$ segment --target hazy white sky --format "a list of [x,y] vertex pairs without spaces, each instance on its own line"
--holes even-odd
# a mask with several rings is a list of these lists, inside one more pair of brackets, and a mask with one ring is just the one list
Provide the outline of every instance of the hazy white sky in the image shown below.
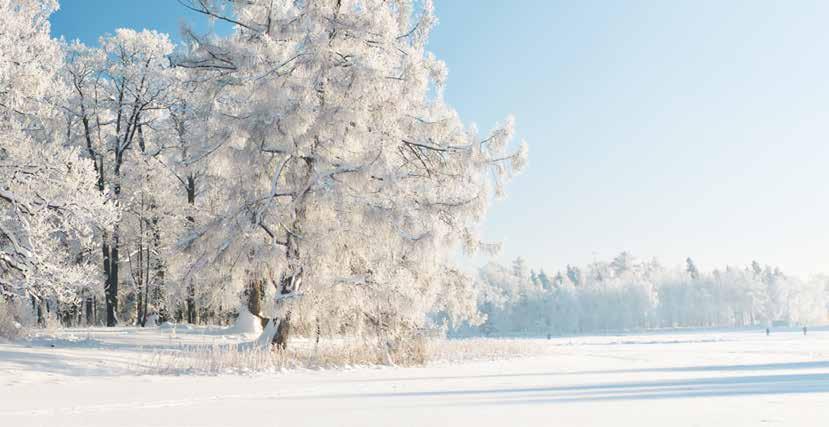
[[[485,226],[485,237],[504,242],[503,261],[522,255],[533,268],[556,269],[567,263],[580,264],[628,250],[640,257],[657,257],[667,265],[679,264],[689,255],[704,269],[726,264],[746,264],[755,259],[800,274],[829,270],[829,167],[829,2],[813,1],[572,1],[528,0],[506,1],[453,0],[436,2],[440,21],[429,47],[449,64],[450,76],[447,97],[465,119],[486,130],[512,112],[517,118],[518,136],[530,142],[530,167],[509,186],[509,196],[495,206]],[[62,0],[62,10],[53,17],[53,33],[93,43],[100,34],[120,27],[151,28],[176,33],[179,16],[188,15],[174,0],[135,2],[100,0]]]

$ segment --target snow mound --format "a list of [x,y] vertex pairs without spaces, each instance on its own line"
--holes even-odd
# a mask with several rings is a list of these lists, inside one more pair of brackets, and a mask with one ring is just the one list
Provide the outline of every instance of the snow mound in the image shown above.
[[246,307],[242,307],[239,311],[240,313],[233,325],[228,328],[224,333],[228,334],[260,335],[262,332],[262,328],[260,319],[249,312]]
[[159,321],[160,319],[158,315],[153,313],[146,316],[145,321],[145,327],[152,327],[157,326],[159,325]]
[[177,329],[180,330],[192,330],[194,329],[193,325],[186,323],[177,323],[166,321],[159,325],[159,328],[163,330]]
[[161,323],[159,326],[160,329],[175,329],[176,327],[176,325],[170,322],[164,321],[166,322]]
[[270,349],[273,337],[277,334],[278,322],[273,321],[269,321],[266,326],[264,330],[256,341],[254,345],[260,349]]

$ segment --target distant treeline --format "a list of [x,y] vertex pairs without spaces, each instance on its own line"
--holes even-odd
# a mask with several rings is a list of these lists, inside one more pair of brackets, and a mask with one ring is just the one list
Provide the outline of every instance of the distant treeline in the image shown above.
[[487,316],[482,325],[457,327],[454,332],[491,335],[508,334],[561,334],[672,327],[710,327],[764,325],[773,323],[800,324],[824,322],[827,318],[827,302],[829,298],[829,277],[818,276],[805,280],[784,273],[778,269],[755,262],[745,267],[728,267],[701,272],[689,257],[682,268],[665,268],[656,261],[638,261],[626,251],[608,262],[595,262],[583,267],[569,266],[551,275],[542,270],[531,270],[520,257],[509,267],[491,263],[480,269],[478,278],[480,287],[479,310]]

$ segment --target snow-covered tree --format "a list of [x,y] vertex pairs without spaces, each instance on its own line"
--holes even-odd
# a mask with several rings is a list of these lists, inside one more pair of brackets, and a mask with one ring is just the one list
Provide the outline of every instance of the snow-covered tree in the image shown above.
[[686,259],[686,273],[693,279],[697,279],[699,276],[699,272],[693,260],[689,257],[687,258]]
[[583,275],[581,271],[578,267],[574,266],[566,265],[566,274],[570,281],[575,286],[581,286],[583,279]]
[[48,17],[57,7],[56,2],[40,0],[0,0],[0,95],[0,291],[5,297],[28,296],[35,302],[48,298],[61,302],[76,302],[79,291],[89,286],[97,278],[91,241],[100,228],[108,225],[115,216],[114,211],[94,189],[95,177],[92,166],[79,156],[77,150],[65,147],[55,141],[60,116],[56,107],[60,105],[67,89],[59,79],[58,71],[62,64],[60,45],[50,38]]
[[624,275],[624,274],[633,272],[634,268],[635,259],[629,252],[623,251],[612,260],[610,264],[610,268],[613,273],[613,277],[618,277]]
[[[67,47],[66,82],[73,90],[66,108],[69,118],[69,136],[94,163],[94,170],[97,175],[97,189],[108,197],[126,215],[102,236],[103,267],[106,293],[107,325],[112,326],[117,323],[119,285],[122,262],[120,250],[135,245],[129,238],[134,236],[138,242],[136,250],[140,253],[151,247],[156,256],[154,261],[155,281],[163,281],[163,262],[157,255],[160,250],[159,217],[160,204],[156,190],[169,187],[157,183],[155,190],[147,187],[152,179],[160,176],[155,170],[164,170],[151,160],[164,150],[166,142],[155,135],[167,105],[171,102],[172,79],[168,56],[173,51],[173,46],[166,35],[146,30],[140,32],[128,29],[118,29],[115,34],[100,38],[100,48],[90,48],[76,42]],[[129,233],[121,228],[125,221],[130,221],[135,232]]]
[[[537,277],[539,283],[541,287],[545,290],[549,290],[553,288],[554,284],[546,273],[541,269]],[[562,279],[559,274],[555,277],[558,279]]]
[[447,261],[459,243],[471,253],[481,248],[474,226],[484,217],[492,192],[502,194],[505,178],[525,164],[526,146],[507,153],[513,125],[510,119],[483,138],[474,127],[465,126],[454,109],[443,101],[447,67],[426,50],[427,37],[436,20],[429,2],[365,0],[263,1],[232,2],[232,9],[222,8],[227,3],[195,0],[188,4],[194,10],[235,23],[236,31],[229,39],[196,39],[197,51],[179,60],[178,65],[212,74],[219,107],[234,135],[223,147],[225,184],[230,196],[225,208],[189,240],[209,240],[214,251],[208,264],[236,269],[237,284],[261,278],[273,284],[277,295],[273,314],[278,320],[273,341],[284,348],[293,310],[304,309],[303,317],[330,317],[330,313],[343,313],[384,331],[409,331],[425,324],[429,311],[448,309],[459,318],[475,316],[474,299],[468,302],[471,282]]
[[0,291],[7,295],[28,295],[36,298],[55,297],[60,301],[75,301],[80,290],[90,288],[98,276],[98,271],[90,261],[95,258],[91,251],[93,247],[92,240],[99,228],[113,216],[113,210],[104,205],[105,200],[94,192],[94,176],[85,161],[76,152],[48,142],[38,142],[19,132],[2,132],[0,143],[0,237]]

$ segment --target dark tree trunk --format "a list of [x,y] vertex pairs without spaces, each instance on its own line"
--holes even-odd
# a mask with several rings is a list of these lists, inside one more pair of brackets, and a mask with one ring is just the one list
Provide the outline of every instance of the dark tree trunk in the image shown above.
[[88,296],[85,300],[86,322],[88,327],[89,326],[95,325],[94,306],[94,296]]
[[144,320],[145,316],[144,309],[144,296],[142,283],[139,278],[137,292],[137,309],[136,324],[143,327],[144,325]]
[[316,320],[316,330],[315,345],[318,345],[320,340],[321,334],[321,327],[319,317],[317,317]]
[[[287,303],[287,299],[295,292],[296,292],[301,284],[302,270],[291,274],[284,274],[280,280],[278,298],[278,304],[283,304]],[[287,344],[291,331],[291,312],[289,308],[280,320],[275,334],[272,340],[272,344],[278,349],[287,350]]]
[[46,327],[46,321],[44,312],[43,307],[43,302],[41,299],[31,296],[32,303],[34,312],[35,312],[36,316],[37,325],[41,327]]
[[102,245],[102,251],[104,274],[104,282],[105,300],[107,316],[107,326],[115,326],[110,324],[111,310],[110,302],[111,300],[111,271],[110,248],[108,242],[107,244],[108,237],[104,234]]
[[287,350],[287,342],[290,335],[291,329],[291,313],[289,310],[280,321],[278,325],[276,333],[274,336],[272,343],[276,348],[283,350]]
[[[133,276],[136,283],[137,293],[137,317],[136,321],[137,325],[144,327],[146,318],[145,283],[143,266],[144,250],[144,222],[143,218],[139,218],[139,223],[138,242],[136,256],[136,263],[137,268],[133,268],[131,264],[131,269],[135,272]],[[143,197],[142,199],[142,206],[143,204]]]
[[65,320],[66,326],[75,326],[75,324],[79,310],[78,307],[79,307],[77,303],[72,303],[69,307],[65,312]]
[[[186,310],[188,323],[195,324],[197,321],[197,312],[195,300],[195,290],[196,284],[193,278],[188,278],[187,294],[186,301]],[[186,186],[187,194],[187,200],[190,207],[190,214],[186,217],[192,228],[195,228],[195,219],[193,215],[193,211],[195,202],[195,176],[191,173],[187,178]]]
[[72,306],[67,307],[66,305],[61,305],[58,301],[55,307],[55,311],[56,315],[60,321],[61,325],[65,327],[71,327],[71,312]]
[[145,264],[139,267],[143,269],[142,276],[144,280],[144,311],[144,317],[142,326],[146,326],[146,320],[150,313],[149,307],[150,293],[150,249],[148,244],[145,249],[145,253],[142,257],[142,262]]
[[[113,327],[117,325],[118,297],[118,293],[119,253],[118,249],[119,239],[119,233],[117,225],[113,235],[112,247],[109,247],[108,270],[108,285],[106,289],[106,300],[107,322],[107,327]],[[107,264],[105,260],[105,271]]]
[[195,287],[193,281],[190,281],[187,291],[188,291],[188,295],[186,303],[187,322],[191,324],[197,323],[197,312],[195,304]]
[[258,317],[261,317],[261,308],[262,298],[264,293],[262,281],[257,279],[251,279],[248,285],[248,289],[246,290],[247,296],[247,306],[250,313]]
[[[155,216],[152,220],[153,243],[153,248],[156,255],[154,258],[155,262],[153,264],[155,272],[154,271],[155,293],[154,298],[156,302],[157,312],[160,322],[164,322],[170,320],[170,315],[169,310],[166,304],[166,295],[164,294],[165,282],[165,264],[161,256],[161,246],[159,222],[159,218]],[[152,205],[151,209],[155,209],[156,205]]]

